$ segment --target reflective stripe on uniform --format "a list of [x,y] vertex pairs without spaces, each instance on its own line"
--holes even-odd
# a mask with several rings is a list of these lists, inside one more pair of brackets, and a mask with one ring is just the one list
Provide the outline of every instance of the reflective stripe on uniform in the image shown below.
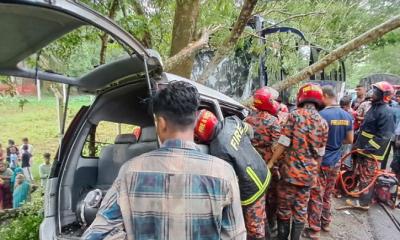
[[249,198],[245,200],[241,201],[242,205],[248,205],[253,203],[260,197],[264,194],[270,182],[271,176],[270,170],[267,167],[267,177],[263,184],[254,171],[251,167],[246,167],[246,172],[255,183],[259,189],[254,195]]
[[362,131],[361,134],[363,136],[371,139],[375,136],[372,134],[368,133],[364,131]]
[[373,147],[377,149],[380,149],[381,148],[378,143],[377,143],[372,139],[367,142]]

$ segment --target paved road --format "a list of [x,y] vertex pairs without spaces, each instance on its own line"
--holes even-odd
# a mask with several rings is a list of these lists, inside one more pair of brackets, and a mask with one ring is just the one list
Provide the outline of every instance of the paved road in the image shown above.
[[369,223],[368,219],[369,213],[364,211],[356,210],[334,210],[337,208],[345,205],[344,199],[337,199],[333,198],[332,215],[333,213],[333,221],[331,224],[331,230],[329,233],[321,232],[321,240],[370,240],[374,240],[373,229]]
[[[321,240],[337,240],[335,239],[345,240],[400,240],[400,233],[381,206],[374,204],[368,212],[360,210],[333,210],[333,221],[331,225],[331,232],[327,233],[321,232]],[[345,206],[344,199],[334,199],[333,208],[334,209],[341,206]],[[395,216],[400,221],[400,209],[389,209]]]
[[[370,210],[369,212],[368,221],[371,226],[373,231],[372,231],[374,238],[374,239],[385,240],[389,240],[400,239],[400,232],[395,226],[389,217],[386,213],[382,208],[382,207],[378,205],[374,205]],[[392,212],[396,219],[400,222],[400,209],[392,209],[388,208],[390,212]]]

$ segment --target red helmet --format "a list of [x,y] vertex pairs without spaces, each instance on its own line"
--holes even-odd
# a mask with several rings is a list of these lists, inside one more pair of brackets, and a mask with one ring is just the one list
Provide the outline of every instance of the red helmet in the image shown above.
[[253,101],[254,107],[261,111],[266,111],[272,115],[276,115],[278,112],[280,107],[278,102],[277,102],[273,99],[274,97],[270,90],[271,89],[267,87],[263,87],[255,91],[253,98]]
[[218,123],[218,120],[216,116],[211,112],[205,109],[202,109],[199,113],[197,119],[197,120],[194,131],[195,137],[202,142],[209,142],[211,139],[214,133],[215,128]]
[[389,83],[385,81],[381,81],[371,85],[376,88],[383,92],[383,101],[387,103],[388,102],[390,101],[393,94],[394,94],[394,90],[393,86]]
[[304,103],[309,102],[317,104],[317,108],[322,108],[323,106],[323,94],[322,89],[319,85],[311,83],[307,83],[300,88],[298,92],[297,99],[297,104],[298,106],[303,104]]

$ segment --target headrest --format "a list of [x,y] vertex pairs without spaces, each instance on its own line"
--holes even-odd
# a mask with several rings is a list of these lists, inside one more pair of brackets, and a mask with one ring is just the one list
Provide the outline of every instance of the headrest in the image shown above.
[[145,127],[141,129],[143,130],[142,131],[141,136],[139,140],[139,142],[152,142],[157,141],[157,138],[156,131],[155,127]]
[[132,134],[121,134],[116,136],[115,141],[114,143],[117,144],[133,144],[137,143],[137,141],[136,137]]

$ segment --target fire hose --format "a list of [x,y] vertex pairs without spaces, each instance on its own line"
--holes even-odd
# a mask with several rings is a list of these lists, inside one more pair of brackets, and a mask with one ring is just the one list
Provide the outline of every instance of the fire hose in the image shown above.
[[[350,196],[357,197],[361,194],[367,191],[372,187],[373,187],[378,177],[383,174],[379,169],[378,160],[372,155],[371,154],[371,159],[373,159],[376,165],[374,176],[368,186],[367,186],[363,189],[356,192],[348,190],[348,188],[344,180],[343,179],[343,172],[341,171],[340,170],[339,175],[338,177],[343,190],[344,190],[345,193]],[[363,150],[357,149],[350,152],[343,156],[340,160],[340,164],[343,165],[344,160],[354,153],[363,153]],[[357,169],[354,170],[357,171]]]

